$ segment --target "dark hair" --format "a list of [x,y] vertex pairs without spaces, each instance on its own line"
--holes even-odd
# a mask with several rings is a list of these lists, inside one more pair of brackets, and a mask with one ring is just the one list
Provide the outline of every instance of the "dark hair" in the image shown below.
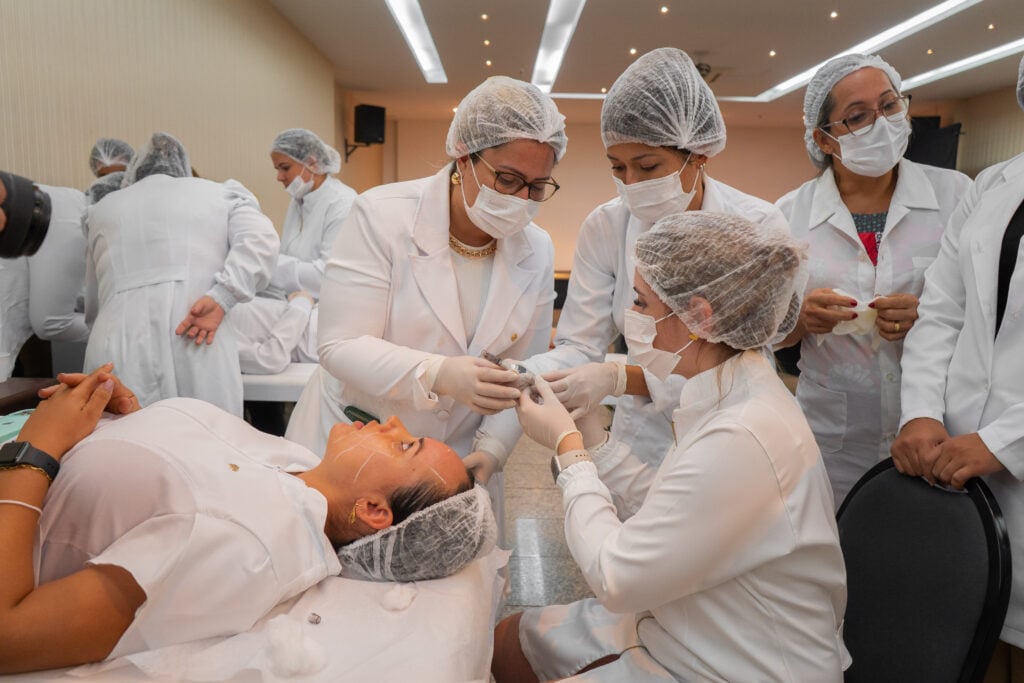
[[410,486],[397,489],[392,493],[388,502],[393,514],[392,524],[397,525],[413,514],[453,496],[470,490],[473,486],[473,478],[467,469],[467,478],[461,482],[454,493],[448,493],[432,483],[423,482]]
[[[829,119],[835,104],[831,89],[824,99],[815,124],[815,129],[820,129],[830,122]],[[822,172],[826,169],[831,167],[833,162],[831,155],[825,154],[824,166]]]

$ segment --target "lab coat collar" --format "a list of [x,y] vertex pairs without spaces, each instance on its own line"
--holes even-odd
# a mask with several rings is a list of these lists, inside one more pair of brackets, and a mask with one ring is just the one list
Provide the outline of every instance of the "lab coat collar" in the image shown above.
[[1013,183],[1017,177],[1024,175],[1024,153],[1014,158],[1004,165],[1001,174],[1008,182]]
[[705,371],[687,380],[683,387],[680,397],[680,405],[673,415],[673,424],[677,444],[683,441],[684,436],[702,423],[706,416],[717,408],[726,406],[741,398],[738,394],[743,392],[737,383],[745,382],[752,372],[755,378],[766,371],[771,372],[766,359],[760,351],[748,350],[735,355],[720,365]]
[[322,200],[331,198],[333,194],[328,186],[333,182],[339,182],[331,176],[327,176],[319,188],[314,189],[300,199],[293,200],[302,208],[307,211]]
[[470,355],[477,355],[483,350],[489,348],[503,330],[510,314],[538,274],[538,269],[529,267],[527,262],[534,252],[527,235],[527,230],[540,229],[532,223],[520,232],[498,241],[487,298],[485,305],[471,344]]
[[920,166],[906,159],[901,159],[898,168],[897,182],[887,215],[883,236],[887,235],[908,214],[913,210],[934,211],[939,211],[939,204],[931,181]]
[[841,199],[832,169],[827,167],[817,179],[809,217],[809,225],[812,230],[831,225],[838,229],[855,241],[859,241],[851,214]]

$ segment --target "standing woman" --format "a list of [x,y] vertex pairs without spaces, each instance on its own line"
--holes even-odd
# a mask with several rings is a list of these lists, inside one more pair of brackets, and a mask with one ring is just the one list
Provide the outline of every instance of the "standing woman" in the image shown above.
[[285,298],[287,294],[301,290],[309,291],[315,298],[319,297],[326,261],[332,245],[352,207],[357,192],[331,175],[340,172],[340,154],[311,131],[304,129],[289,129],[280,133],[273,142],[270,155],[279,180],[292,198],[287,211],[281,237],[280,254],[268,289],[275,298]]
[[[837,508],[854,483],[873,465],[888,456],[900,419],[900,363],[904,337],[914,324],[925,271],[936,256],[947,219],[972,182],[963,174],[902,159],[910,133],[908,98],[900,93],[900,75],[880,57],[855,54],[832,59],[815,74],[807,88],[804,104],[805,141],[810,159],[822,174],[780,199],[778,205],[788,219],[794,236],[809,242],[810,278],[798,326],[783,345],[802,341],[797,398],[809,421],[828,468]],[[852,333],[832,333],[838,323],[875,317]]]
[[341,411],[351,405],[381,418],[397,415],[412,431],[447,442],[475,468],[478,479],[485,481],[503,463],[520,432],[514,413],[494,414],[514,406],[520,392],[511,385],[518,375],[480,358],[482,352],[519,358],[542,352],[549,343],[553,301],[553,246],[549,235],[531,222],[540,205],[558,190],[551,171],[566,149],[564,119],[551,99],[531,84],[505,77],[492,77],[473,90],[460,103],[447,137],[446,150],[452,161],[432,177],[375,187],[358,197],[345,227],[345,239],[335,242],[326,270],[321,300],[318,339],[321,366],[308,383],[294,411],[286,436],[321,453],[331,426],[350,421]]
[[677,405],[684,378],[658,366],[643,372],[635,363],[639,348],[630,347],[629,370],[621,364],[602,362],[609,345],[625,330],[624,315],[633,300],[633,244],[659,218],[691,209],[738,215],[765,227],[787,228],[782,214],[770,203],[743,193],[709,176],[704,165],[726,146],[726,130],[716,99],[689,56],[677,48],[659,48],[640,57],[618,78],[609,91],[602,108],[602,136],[619,196],[593,210],[581,226],[567,297],[558,324],[554,350],[529,364],[539,372],[567,368],[545,375],[564,404],[585,411],[609,394],[624,395],[617,403],[612,430],[617,438],[630,442],[635,453],[647,463],[657,464],[672,443],[671,414]]
[[125,174],[125,187],[104,197],[87,211],[86,321],[92,324],[84,362],[89,371],[110,361],[144,406],[164,398],[182,396],[203,399],[239,416],[242,411],[242,383],[233,327],[224,317],[236,303],[248,301],[267,283],[278,250],[278,236],[251,193],[235,181],[220,183],[191,177],[188,155],[181,143],[168,133],[155,133],[132,161]]
[[663,219],[636,240],[636,302],[627,314],[626,339],[648,345],[639,362],[663,364],[687,380],[672,416],[676,439],[658,467],[647,465],[632,452],[631,445],[605,433],[594,412],[574,423],[543,380],[537,386],[542,402],[523,392],[519,410],[525,433],[555,451],[551,466],[562,494],[567,545],[596,597],[568,605],[532,609],[502,621],[495,630],[494,678],[500,683],[560,679],[591,670],[574,681],[647,683],[653,681],[770,681],[839,683],[845,653],[839,631],[846,603],[845,572],[827,477],[808,425],[763,350],[795,325],[800,305],[803,246],[784,231],[764,228],[736,216],[689,211]]

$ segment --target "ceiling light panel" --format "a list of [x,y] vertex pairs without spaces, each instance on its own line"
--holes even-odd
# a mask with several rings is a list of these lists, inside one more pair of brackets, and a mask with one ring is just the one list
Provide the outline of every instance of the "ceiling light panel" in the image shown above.
[[384,0],[399,28],[427,83],[438,84],[447,84],[448,80],[418,0]]
[[971,56],[903,80],[901,89],[905,92],[913,88],[946,78],[1009,56],[1018,53],[1024,52],[1024,38],[1019,39],[1003,45]]
[[532,75],[531,82],[544,92],[549,94],[557,77],[566,52],[576,28],[580,16],[587,0],[551,0]]

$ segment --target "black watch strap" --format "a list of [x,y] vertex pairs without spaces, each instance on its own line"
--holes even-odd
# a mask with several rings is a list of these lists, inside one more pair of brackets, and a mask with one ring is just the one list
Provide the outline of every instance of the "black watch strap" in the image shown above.
[[29,442],[13,441],[0,446],[0,469],[7,469],[21,467],[29,467],[41,470],[52,482],[59,472],[60,466],[58,461],[46,453],[32,446]]

